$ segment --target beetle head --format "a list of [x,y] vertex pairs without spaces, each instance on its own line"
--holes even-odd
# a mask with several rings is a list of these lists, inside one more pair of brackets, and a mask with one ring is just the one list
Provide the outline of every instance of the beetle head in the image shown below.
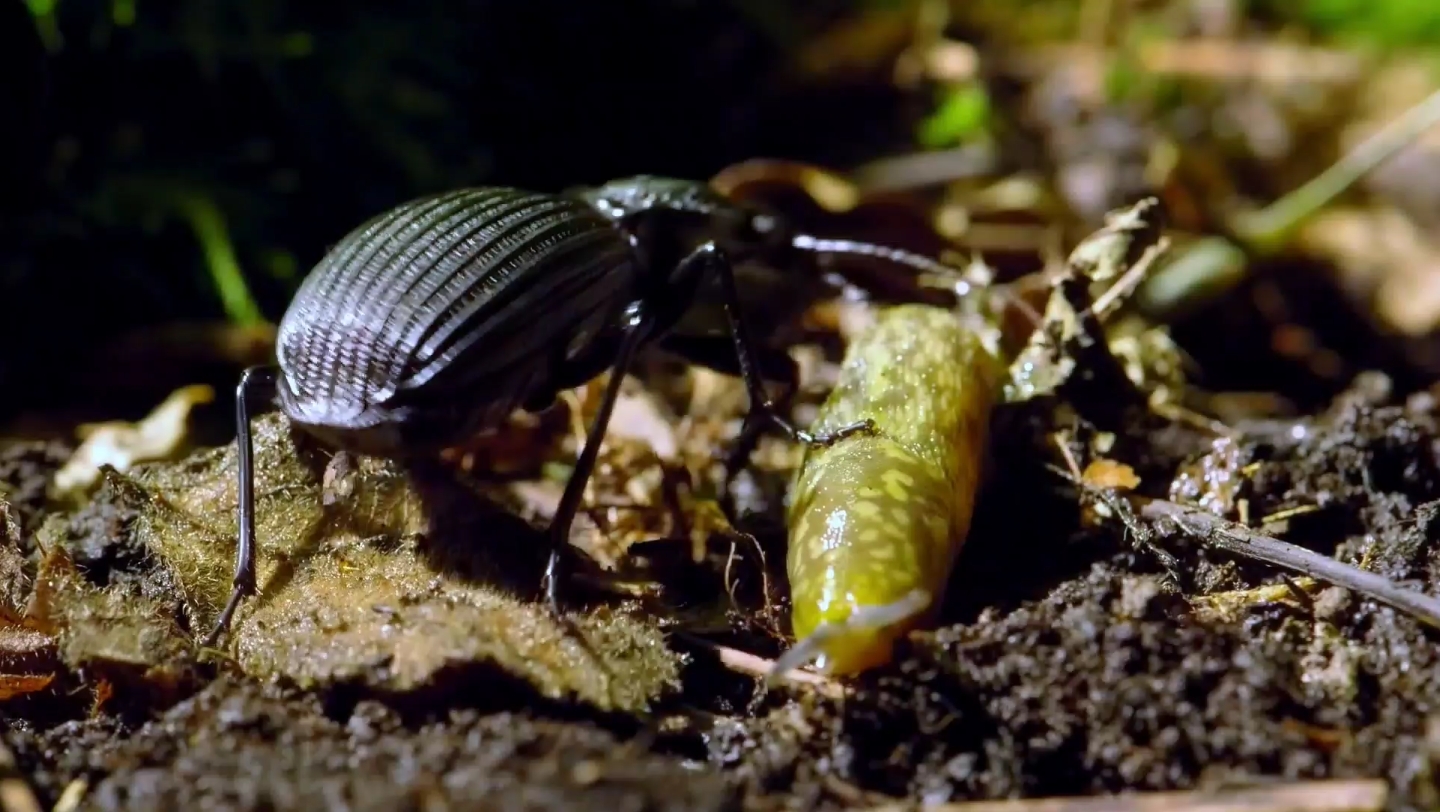
[[711,237],[736,262],[759,260],[768,265],[781,268],[791,265],[795,251],[793,243],[796,234],[786,219],[776,214],[747,204],[728,204],[725,209],[713,212],[710,221]]

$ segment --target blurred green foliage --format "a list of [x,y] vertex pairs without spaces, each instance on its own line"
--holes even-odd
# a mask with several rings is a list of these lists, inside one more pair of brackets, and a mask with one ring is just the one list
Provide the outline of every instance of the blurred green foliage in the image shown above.
[[727,164],[762,154],[844,166],[904,138],[895,89],[845,86],[816,92],[781,82],[789,49],[854,7],[856,0],[797,2],[635,0],[620,7],[563,0],[359,1],[325,7],[272,0],[0,0],[0,98],[0,301],[25,303],[22,318],[0,318],[0,390],[24,385],[38,400],[87,349],[136,328],[179,320],[278,318],[300,277],[344,233],[388,206],[440,189],[488,182],[550,191],[639,172],[704,178]]
[[981,138],[987,134],[991,119],[991,110],[988,93],[982,83],[969,82],[946,90],[936,110],[922,122],[918,135],[918,140],[922,146],[933,149],[952,147]]
[[1330,41],[1376,47],[1407,47],[1440,45],[1440,4],[1429,0],[1252,0],[1252,10],[1270,17],[1306,27],[1317,36]]

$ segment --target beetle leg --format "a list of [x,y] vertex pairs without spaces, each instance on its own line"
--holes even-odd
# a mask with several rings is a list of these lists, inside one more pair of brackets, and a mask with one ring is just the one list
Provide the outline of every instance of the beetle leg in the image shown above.
[[581,503],[585,488],[597,461],[599,449],[614,410],[624,378],[640,346],[650,337],[652,317],[644,302],[634,302],[626,310],[622,327],[623,334],[612,370],[595,417],[586,437],[584,446],[567,483],[549,527],[551,549],[544,577],[546,597],[552,612],[559,614],[559,587],[562,555],[569,545],[570,530]]
[[[730,489],[732,481],[757,444],[762,430],[768,425],[777,428],[792,441],[812,446],[828,446],[851,435],[875,431],[873,421],[866,419],[822,433],[814,434],[798,429],[783,417],[775,401],[768,396],[763,383],[764,365],[743,317],[732,265],[722,249],[712,242],[701,246],[683,260],[676,269],[675,276],[699,278],[707,271],[718,277],[722,296],[722,304],[730,326],[731,337],[739,374],[747,390],[749,409],[736,442],[725,460],[724,478],[721,484],[721,503],[728,516],[733,513]],[[783,403],[787,403],[799,382],[792,360],[788,365],[791,373]]]
[[782,416],[765,391],[755,350],[755,344],[740,312],[739,297],[731,264],[722,251],[713,243],[707,243],[688,257],[684,262],[705,262],[710,264],[720,281],[725,312],[730,323],[732,338],[742,378],[750,400],[750,413],[745,420],[747,424],[757,419],[766,421],[784,433],[791,441],[813,446],[828,446],[851,435],[874,431],[874,422],[868,419],[845,425],[826,432],[815,434],[798,429]]
[[[659,345],[663,349],[681,356],[690,362],[733,377],[743,377],[731,337],[672,334],[661,339]],[[727,517],[734,518],[731,484],[753,452],[767,426],[764,421],[746,420],[740,433],[725,454],[722,480],[720,489],[721,505]],[[755,347],[759,373],[765,379],[783,384],[782,394],[774,402],[775,411],[786,411],[799,385],[799,370],[794,360],[787,352],[762,346]]]
[[238,543],[232,593],[214,628],[202,645],[211,648],[228,629],[242,599],[256,591],[257,563],[254,520],[254,489],[253,440],[250,422],[252,400],[260,398],[273,399],[279,370],[272,366],[250,368],[244,371],[237,386],[235,408],[237,436],[238,474],[237,492],[238,502]]

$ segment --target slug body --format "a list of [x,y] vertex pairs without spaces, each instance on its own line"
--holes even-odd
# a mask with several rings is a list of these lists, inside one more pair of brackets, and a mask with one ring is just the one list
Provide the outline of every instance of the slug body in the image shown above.
[[838,383],[821,408],[815,430],[868,418],[877,430],[808,450],[793,487],[788,512],[790,535],[787,566],[792,599],[792,625],[798,644],[776,664],[776,674],[813,660],[820,670],[837,675],[853,674],[889,661],[895,639],[932,617],[942,599],[952,566],[969,530],[984,457],[991,408],[1000,395],[1005,369],[994,335],[949,310],[921,305],[889,307],[847,348]]

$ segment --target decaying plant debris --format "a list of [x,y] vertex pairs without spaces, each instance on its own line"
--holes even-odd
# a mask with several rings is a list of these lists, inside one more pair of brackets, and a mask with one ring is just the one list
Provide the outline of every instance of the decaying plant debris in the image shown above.
[[[341,798],[354,809],[439,808],[473,802],[562,808],[620,804],[649,808],[875,807],[900,798],[929,801],[1222,787],[1269,779],[1386,778],[1391,808],[1422,806],[1440,797],[1431,764],[1440,754],[1426,726],[1440,703],[1440,648],[1415,611],[1333,583],[1333,570],[1286,572],[1156,505],[1303,548],[1427,605],[1440,577],[1428,541],[1440,504],[1440,413],[1432,396],[1395,403],[1374,375],[1314,418],[1227,425],[1177,418],[1153,392],[1175,382],[1165,357],[1113,358],[1112,290],[1160,244],[1144,202],[1081,244],[1053,283],[1022,388],[994,429],[991,473],[939,627],[902,640],[894,662],[850,682],[762,689],[755,667],[784,648],[784,541],[775,498],[798,461],[794,448],[767,438],[756,454],[735,528],[715,506],[720,447],[734,436],[743,404],[738,383],[656,359],[630,384],[574,540],[592,562],[578,578],[587,604],[560,624],[536,600],[547,517],[593,401],[594,385],[420,470],[363,459],[343,465],[271,414],[256,422],[258,529],[267,547],[259,597],[239,615],[232,641],[220,652],[195,646],[227,595],[235,520],[234,445],[102,472],[91,496],[77,508],[46,504],[44,486],[70,455],[31,442],[0,451],[6,496],[0,510],[0,679],[5,743],[36,799],[84,808],[311,808]],[[800,413],[822,397],[837,354],[822,341],[806,348]],[[1109,359],[1111,378],[1094,374],[1092,359]]]

